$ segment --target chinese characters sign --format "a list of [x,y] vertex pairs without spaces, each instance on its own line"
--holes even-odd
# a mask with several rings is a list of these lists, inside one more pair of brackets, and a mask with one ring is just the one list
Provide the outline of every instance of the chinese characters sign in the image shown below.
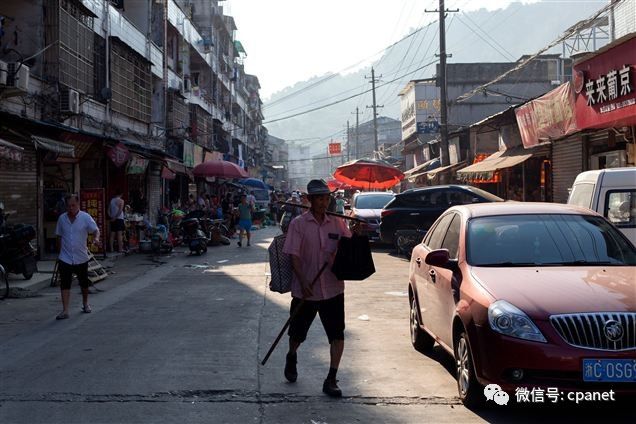
[[[597,79],[590,79],[585,82],[585,94],[587,97],[587,105],[590,106],[597,104],[602,104],[627,95],[632,92],[632,86],[630,82],[630,67],[625,65],[619,70],[611,70],[606,75],[602,75]],[[604,107],[599,110],[604,114]]]
[[127,174],[144,174],[147,168],[149,160],[137,155],[132,155],[128,164],[127,169]]
[[581,129],[603,128],[636,125],[636,38],[632,38],[578,63],[574,67],[574,73],[580,82],[577,87],[576,104],[576,119],[577,127]]
[[341,143],[329,143],[328,151],[330,155],[339,155],[342,153],[341,148]]
[[542,140],[548,140],[562,137],[573,133],[577,131],[574,113],[575,104],[574,95],[571,84],[568,82],[538,98],[528,102],[514,110],[516,118],[524,147],[528,148],[538,144]]
[[[99,229],[102,240],[105,240],[107,236],[105,232],[105,193],[103,188],[96,188],[94,189],[85,189],[80,191],[80,208],[91,216],[95,221]],[[93,237],[90,233],[88,237],[89,247],[89,251],[96,255],[96,253],[105,254],[103,241],[99,246],[92,245],[92,241]]]

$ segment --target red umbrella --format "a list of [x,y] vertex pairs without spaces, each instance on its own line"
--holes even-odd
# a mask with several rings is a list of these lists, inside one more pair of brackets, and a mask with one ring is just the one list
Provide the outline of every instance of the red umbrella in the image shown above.
[[249,175],[245,170],[232,162],[221,160],[211,160],[197,165],[193,170],[194,175],[198,177],[210,177],[233,178],[247,178]]
[[368,189],[387,189],[396,185],[404,178],[404,174],[399,169],[384,161],[376,159],[360,159],[348,162],[338,167],[332,176],[337,180],[357,188]]
[[342,182],[335,179],[329,179],[328,181],[327,179],[327,184],[330,190],[334,191],[335,190],[347,190],[355,188],[353,187],[348,184]]

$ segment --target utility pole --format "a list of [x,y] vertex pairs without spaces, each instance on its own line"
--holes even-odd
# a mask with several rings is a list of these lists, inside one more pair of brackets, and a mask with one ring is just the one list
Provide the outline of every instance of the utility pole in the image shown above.
[[349,120],[347,120],[347,142],[346,146],[347,150],[347,162],[351,161],[350,160],[350,129]]
[[355,137],[355,159],[359,159],[359,136],[358,138],[359,132],[359,109],[357,106],[355,114],[356,116]]
[[371,74],[372,94],[373,102],[373,106],[367,106],[367,108],[371,107],[373,110],[374,139],[374,159],[378,151],[378,137],[377,116],[377,108],[382,108],[384,105],[376,105],[376,85],[375,87],[376,81],[374,70],[372,66]]
[[447,56],[446,51],[445,28],[445,16],[447,12],[458,12],[460,9],[450,10],[444,8],[444,0],[439,0],[439,6],[438,10],[432,11],[424,10],[427,12],[439,12],[440,50],[440,68],[438,78],[440,89],[441,104],[440,119],[440,134],[441,138],[440,143],[440,164],[442,167],[450,165],[448,147],[448,129],[447,106],[447,92],[446,69],[446,60]]

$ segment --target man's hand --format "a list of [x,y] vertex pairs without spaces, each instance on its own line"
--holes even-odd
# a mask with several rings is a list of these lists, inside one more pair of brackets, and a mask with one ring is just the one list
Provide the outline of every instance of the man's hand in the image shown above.
[[101,242],[101,241],[99,237],[95,237],[94,239],[93,237],[92,244],[95,246],[99,246]]
[[350,226],[350,231],[354,234],[358,236],[362,234],[362,227],[360,222],[358,221],[353,221],[353,222]]
[[301,279],[301,285],[303,294],[303,298],[307,299],[313,295],[313,292],[309,282],[307,280],[303,279],[302,281]]

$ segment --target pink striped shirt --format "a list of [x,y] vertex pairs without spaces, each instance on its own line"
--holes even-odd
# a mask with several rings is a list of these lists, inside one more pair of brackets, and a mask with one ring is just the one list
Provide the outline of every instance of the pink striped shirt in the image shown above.
[[[300,258],[301,266],[307,280],[311,283],[324,263],[328,261],[328,265],[312,288],[312,296],[306,300],[325,300],[336,296],[344,292],[344,281],[338,280],[331,270],[340,237],[351,237],[352,235],[343,219],[326,215],[323,223],[319,224],[311,212],[307,212],[293,219],[289,226],[283,252]],[[294,273],[291,286],[292,297],[303,298],[301,284]]]

